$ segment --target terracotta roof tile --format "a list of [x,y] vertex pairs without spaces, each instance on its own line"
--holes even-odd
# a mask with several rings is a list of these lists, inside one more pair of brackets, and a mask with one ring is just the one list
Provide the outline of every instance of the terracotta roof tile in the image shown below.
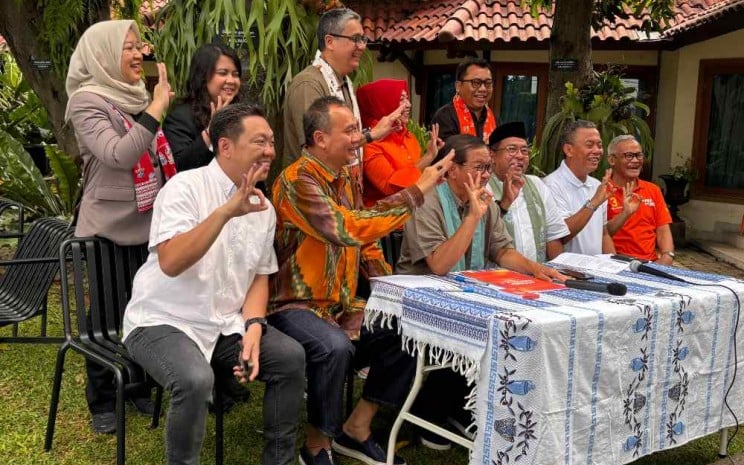
[[[346,5],[358,12],[364,19],[365,33],[374,41],[385,43],[449,42],[456,40],[467,40],[489,42],[548,41],[554,11],[542,11],[534,18],[520,7],[520,0],[444,0],[423,2],[419,0],[379,0],[375,2],[356,0],[347,0]],[[592,30],[592,37],[602,41],[638,41],[671,37],[677,32],[689,29],[713,20],[733,8],[744,8],[744,0],[677,0],[675,15],[664,33],[647,35],[642,30],[642,23],[649,17],[645,12],[642,16],[616,20],[614,24],[607,22],[598,30]],[[371,24],[385,24],[384,28],[371,28]]]

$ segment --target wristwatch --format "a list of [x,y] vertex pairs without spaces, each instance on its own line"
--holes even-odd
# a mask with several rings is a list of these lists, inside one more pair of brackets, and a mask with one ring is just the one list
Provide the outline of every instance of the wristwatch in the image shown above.
[[362,133],[367,143],[369,143],[373,142],[373,138],[371,132],[372,131],[368,128],[364,128],[366,129],[363,129]]
[[244,327],[246,332],[247,332],[249,327],[253,324],[261,324],[262,336],[265,335],[267,326],[267,321],[265,318],[261,317],[254,317],[256,318],[251,318],[245,321],[245,325]]
[[583,207],[584,208],[590,209],[591,211],[596,212],[598,208],[598,206],[594,206],[591,204],[591,200],[587,200]]
[[665,251],[660,253],[662,254],[660,255],[667,255],[674,259],[675,255],[674,251]]

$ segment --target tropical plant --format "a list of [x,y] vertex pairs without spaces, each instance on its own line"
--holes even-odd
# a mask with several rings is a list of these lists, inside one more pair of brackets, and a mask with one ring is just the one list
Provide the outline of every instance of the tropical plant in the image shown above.
[[[226,43],[241,53],[248,87],[258,91],[261,102],[270,115],[280,114],[285,91],[293,77],[311,62],[317,49],[316,31],[318,19],[318,2],[275,0],[236,2],[232,0],[172,0],[156,14],[155,24],[163,24],[157,31],[145,31],[146,36],[153,42],[157,59],[166,62],[172,85],[179,90],[183,89],[192,56],[199,45],[218,40]],[[371,60],[367,55],[354,80],[366,81],[371,74]]]
[[418,143],[421,148],[422,153],[426,152],[426,148],[431,136],[424,126],[423,126],[413,119],[411,118],[408,122],[407,127],[408,131],[415,137]]
[[49,142],[53,140],[53,135],[48,115],[38,96],[31,88],[21,72],[14,58],[8,53],[1,53],[0,58],[0,129],[6,132],[23,144],[31,144],[43,142]]
[[[688,157],[684,157],[684,162],[681,164],[673,167],[668,175],[672,177],[675,180],[679,181],[684,180],[690,183],[694,182],[698,177],[697,171],[692,163],[692,160],[690,156],[686,156]],[[683,158],[678,154],[677,154],[678,158]]]
[[9,199],[14,200],[22,204],[33,213],[46,216],[58,216],[63,214],[62,208],[57,198],[53,193],[28,153],[24,149],[21,143],[5,131],[0,130],[0,195]]
[[[650,128],[641,115],[645,116],[649,115],[649,108],[638,100],[634,89],[623,85],[621,73],[615,67],[610,67],[603,71],[594,71],[592,80],[585,86],[577,89],[570,81],[565,84],[566,91],[561,100],[561,111],[550,117],[543,129],[540,150],[542,157],[539,168],[546,173],[552,172],[558,165],[562,157],[562,149],[560,145],[560,136],[565,122],[580,119],[592,121],[597,125],[605,148],[616,135],[629,134],[636,136],[648,160],[652,159],[654,143]],[[595,175],[601,175],[607,167],[605,159]]]

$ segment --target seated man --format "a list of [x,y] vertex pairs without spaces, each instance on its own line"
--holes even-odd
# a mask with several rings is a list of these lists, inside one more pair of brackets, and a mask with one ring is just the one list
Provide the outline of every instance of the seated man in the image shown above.
[[514,241],[516,249],[527,258],[540,262],[553,259],[563,251],[562,238],[570,234],[568,227],[559,213],[548,187],[536,176],[526,174],[530,162],[529,151],[524,123],[520,122],[511,122],[499,126],[490,136],[489,143],[493,172],[489,185],[500,209],[508,231]]
[[[124,343],[134,359],[160,384],[172,392],[165,433],[167,464],[197,463],[204,436],[208,404],[211,399],[215,376],[232,376],[234,368],[239,377],[251,380],[258,378],[266,383],[263,408],[264,430],[263,465],[293,464],[297,423],[304,385],[304,352],[297,342],[266,324],[265,315],[268,296],[268,276],[278,270],[273,246],[276,218],[274,210],[255,186],[256,181],[264,180],[274,156],[273,133],[258,107],[235,103],[215,113],[210,124],[210,133],[214,143],[215,159],[207,166],[183,172],[172,178],[159,193],[155,202],[149,243],[150,251],[147,261],[135,275],[132,298],[126,309],[123,325]],[[249,374],[238,369],[238,344],[242,342],[241,358],[253,364]]]
[[[303,119],[306,148],[298,159],[286,168],[275,182],[272,192],[278,215],[276,242],[279,272],[271,278],[270,323],[302,344],[306,353],[308,386],[307,395],[308,422],[306,443],[300,454],[300,463],[304,465],[336,464],[331,453],[331,445],[338,453],[356,458],[370,465],[385,464],[386,453],[371,436],[370,424],[380,404],[400,405],[404,400],[415,371],[415,360],[401,351],[401,342],[396,331],[377,329],[371,334],[362,330],[362,344],[370,343],[371,364],[362,397],[349,418],[342,424],[342,403],[344,382],[354,350],[349,337],[358,337],[365,302],[354,298],[360,270],[367,278],[391,273],[377,241],[403,224],[423,199],[423,194],[433,188],[450,165],[451,155],[424,170],[415,184],[379,201],[371,209],[363,209],[360,185],[351,178],[348,164],[353,160],[362,137],[353,113],[337,97],[318,98],[306,112]],[[396,458],[395,464],[406,463],[400,458]]]
[[671,265],[674,257],[674,244],[669,224],[673,221],[659,187],[652,183],[639,179],[644,161],[644,154],[638,141],[631,135],[622,135],[614,138],[608,146],[609,163],[612,167],[611,189],[612,193],[608,200],[607,227],[618,253],[646,260],[651,260],[666,265]]
[[[443,275],[451,271],[474,270],[485,269],[491,263],[539,278],[565,280],[564,276],[553,269],[526,258],[514,249],[512,240],[500,215],[499,208],[486,188],[491,174],[491,159],[487,145],[477,137],[468,135],[454,135],[447,140],[444,150],[455,150],[454,162],[447,173],[446,182],[437,186],[435,190],[425,195],[423,204],[405,225],[401,256],[395,271],[401,274],[433,274]],[[461,414],[464,396],[467,392],[464,378],[449,370],[437,370],[429,375],[414,407],[414,413],[436,424],[442,424],[448,416],[453,416],[460,430],[469,423]],[[444,450],[450,447],[447,440],[421,430],[421,444],[433,449]]]
[[606,201],[608,197],[608,184],[612,169],[608,169],[601,182],[588,175],[597,169],[603,156],[602,141],[595,124],[583,119],[565,123],[561,134],[560,145],[565,157],[560,166],[552,173],[545,177],[544,182],[550,189],[556,204],[571,233],[562,239],[566,251],[588,255],[616,252],[614,246],[606,227]]

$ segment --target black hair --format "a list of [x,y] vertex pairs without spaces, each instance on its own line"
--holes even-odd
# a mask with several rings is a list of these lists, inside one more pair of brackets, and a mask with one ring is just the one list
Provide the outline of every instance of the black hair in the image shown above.
[[474,66],[490,70],[490,65],[485,59],[481,58],[473,57],[469,57],[459,64],[456,69],[456,80],[461,81],[465,76],[469,67]]
[[590,121],[578,119],[573,121],[566,121],[563,126],[559,142],[559,147],[562,148],[566,144],[571,144],[573,141],[573,137],[578,129],[597,129],[597,125]]
[[344,102],[336,96],[325,96],[317,99],[312,103],[303,116],[303,129],[305,141],[305,146],[310,147],[314,145],[313,135],[318,129],[326,132],[330,132],[330,108],[333,106],[345,106]]
[[234,141],[244,132],[243,121],[246,117],[255,116],[265,117],[263,109],[257,105],[245,103],[238,103],[226,106],[219,110],[212,116],[209,128],[210,137],[213,143],[215,155],[219,155],[219,139],[225,137]]
[[442,159],[453,149],[456,151],[452,162],[462,165],[468,160],[466,156],[469,151],[479,148],[487,148],[487,144],[480,138],[467,134],[458,134],[448,137],[443,148],[438,153],[436,159],[431,163],[433,164]]
[[[199,132],[208,126],[211,115],[211,98],[208,92],[207,85],[215,73],[216,64],[221,56],[226,56],[232,60],[241,78],[242,74],[241,64],[237,54],[234,50],[220,43],[211,43],[202,46],[196,51],[191,61],[186,87],[186,94],[183,99],[184,103],[190,104],[196,120]],[[240,101],[240,92],[233,100],[235,104]]]

